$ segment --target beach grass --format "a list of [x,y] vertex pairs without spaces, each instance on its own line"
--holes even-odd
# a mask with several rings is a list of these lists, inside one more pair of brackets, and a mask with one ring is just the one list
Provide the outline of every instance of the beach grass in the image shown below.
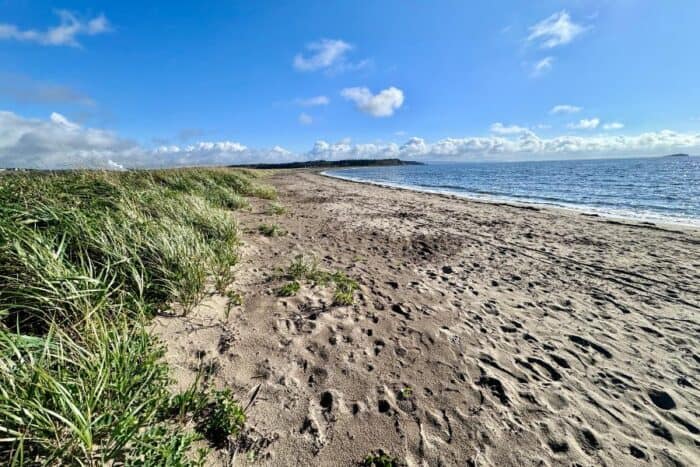
[[300,283],[297,281],[291,281],[281,286],[277,291],[277,296],[284,297],[290,297],[295,295],[300,289]]
[[281,215],[285,214],[287,210],[286,209],[283,205],[277,202],[270,202],[267,207],[265,212],[269,215]]
[[258,228],[258,232],[262,235],[267,237],[271,237],[284,236],[287,232],[277,224],[261,224]]
[[[353,304],[355,293],[359,288],[358,282],[351,278],[341,271],[330,272],[320,267],[316,258],[300,254],[295,256],[286,270],[285,277],[293,281],[278,291],[278,295],[284,289],[293,283],[298,285],[298,281],[305,280],[315,285],[325,286],[330,284],[334,284],[333,304],[341,306],[348,306]],[[292,295],[298,291],[298,286],[297,288]]]
[[193,446],[203,436],[215,444],[239,430],[245,417],[230,393],[208,393],[206,387],[199,387],[188,397],[207,401],[206,408],[216,426],[199,424],[191,428],[194,417],[172,416],[169,369],[163,360],[164,347],[145,331],[150,318],[160,313],[188,312],[202,300],[212,286],[222,293],[234,278],[230,270],[238,262],[239,232],[232,211],[249,207],[247,196],[275,199],[277,193],[249,171],[225,169],[186,169],[178,170],[116,172],[13,173],[0,175],[0,465],[58,464],[81,465],[121,464],[132,465],[198,465],[203,457]]

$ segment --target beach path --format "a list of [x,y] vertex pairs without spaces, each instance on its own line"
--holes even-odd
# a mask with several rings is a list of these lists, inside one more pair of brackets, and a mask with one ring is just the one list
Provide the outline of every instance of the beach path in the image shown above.
[[[242,295],[243,305],[228,307],[227,297],[214,295],[185,318],[158,318],[153,328],[168,344],[167,359],[177,366],[176,379],[184,388],[204,364],[214,385],[231,388],[243,402],[256,389],[256,396],[248,411],[247,443],[235,457],[239,465],[254,459],[264,465],[349,465],[380,449],[412,465],[697,465],[700,443],[700,232],[618,221],[567,211],[481,202],[335,180],[310,171],[278,171],[268,179],[278,189],[285,214],[270,214],[267,201],[253,200],[252,211],[237,214],[245,238],[234,289]],[[281,276],[297,255],[317,258],[319,269],[343,272],[360,284],[352,306],[333,305],[333,287],[302,279],[296,296],[279,297],[277,290],[289,281]],[[275,222],[286,234],[266,238],[257,227]],[[228,462],[220,452],[212,464]]]

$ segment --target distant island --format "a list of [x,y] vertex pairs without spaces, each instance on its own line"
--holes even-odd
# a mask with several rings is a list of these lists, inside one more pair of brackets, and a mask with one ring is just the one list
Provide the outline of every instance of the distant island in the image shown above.
[[238,168],[265,169],[285,169],[308,168],[335,168],[358,167],[396,166],[415,165],[425,165],[421,162],[407,161],[393,158],[391,159],[355,159],[331,161],[323,160],[317,160],[300,162],[278,163],[245,164],[237,165],[230,165],[227,167]]
[[686,157],[690,157],[690,155],[685,153],[675,153],[677,154],[673,154],[662,156],[664,158],[675,158]]

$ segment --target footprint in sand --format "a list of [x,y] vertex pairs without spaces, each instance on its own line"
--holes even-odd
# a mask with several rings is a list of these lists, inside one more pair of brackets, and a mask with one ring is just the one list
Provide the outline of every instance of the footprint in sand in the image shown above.
[[652,389],[648,391],[648,395],[651,401],[658,407],[664,410],[671,410],[676,408],[676,404],[672,397],[668,393],[664,391]]

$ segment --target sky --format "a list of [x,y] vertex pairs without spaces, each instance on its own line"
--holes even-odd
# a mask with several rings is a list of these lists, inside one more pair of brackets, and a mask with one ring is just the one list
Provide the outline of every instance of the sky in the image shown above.
[[699,41],[700,3],[696,0],[508,0],[473,2],[452,0],[312,1],[103,2],[0,0],[0,167],[68,168],[75,167],[146,167],[330,159],[397,157],[425,161],[491,161],[648,156],[676,152],[700,153],[700,61],[696,58]]

